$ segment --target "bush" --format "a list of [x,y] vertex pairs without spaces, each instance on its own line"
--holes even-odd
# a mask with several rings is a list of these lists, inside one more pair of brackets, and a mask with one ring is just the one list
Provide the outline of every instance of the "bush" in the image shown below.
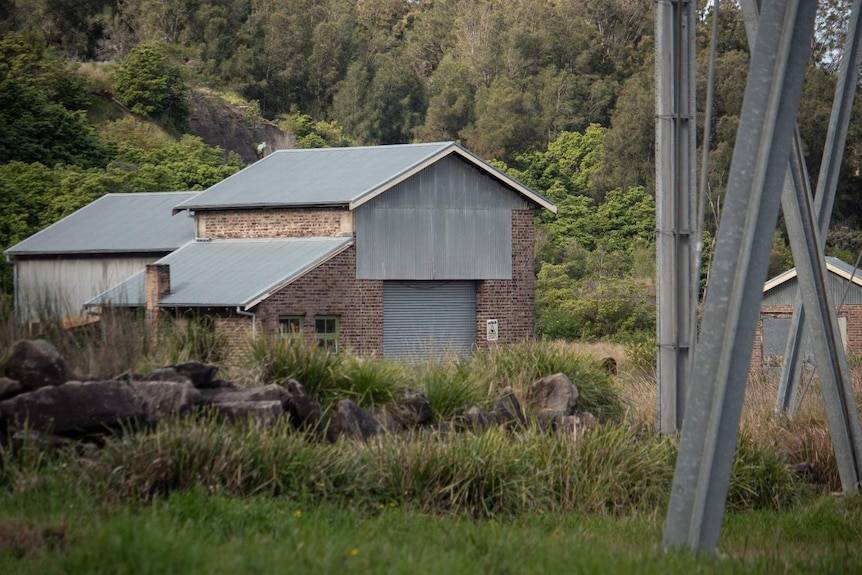
[[177,131],[185,131],[189,110],[186,100],[186,90],[178,68],[170,63],[164,53],[155,46],[143,44],[133,50],[121,63],[113,77],[113,89],[117,96],[133,113],[159,120],[163,120]]

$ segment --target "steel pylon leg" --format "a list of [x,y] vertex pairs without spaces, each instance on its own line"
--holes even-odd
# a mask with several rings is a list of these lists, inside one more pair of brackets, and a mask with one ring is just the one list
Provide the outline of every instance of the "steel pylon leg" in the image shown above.
[[716,549],[721,528],[757,320],[773,234],[777,221],[782,186],[787,169],[817,3],[803,0],[773,0],[765,3],[752,56],[721,224],[718,233],[710,288],[706,298],[701,333],[695,357],[691,389],[688,397],[665,529],[665,545],[672,548],[686,546],[712,554]]

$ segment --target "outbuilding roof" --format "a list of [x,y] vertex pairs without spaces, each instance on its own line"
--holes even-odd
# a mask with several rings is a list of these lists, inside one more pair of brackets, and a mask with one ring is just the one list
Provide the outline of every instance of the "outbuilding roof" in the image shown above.
[[194,223],[187,217],[172,215],[172,209],[179,203],[192,199],[202,192],[159,192],[155,193],[115,193],[107,194],[8,249],[4,253],[10,255],[30,255],[170,252],[194,239]]
[[[847,280],[852,280],[855,285],[862,286],[862,269],[858,269],[842,260],[828,255],[825,259],[827,270]],[[797,273],[795,266],[794,268],[776,276],[765,283],[763,289],[764,293],[796,277]]]
[[[155,263],[170,265],[170,293],[159,301],[162,307],[242,307],[246,309],[258,304],[270,295],[352,245],[354,239],[346,237],[258,239],[199,240],[191,242]],[[138,307],[145,305],[145,272],[141,272],[86,303],[85,307],[112,305]]]
[[362,147],[279,150],[209,188],[199,196],[182,203],[176,209],[201,210],[241,208],[341,205],[354,209],[450,154],[455,154],[522,195],[556,214],[556,207],[547,199],[485,162],[454,142],[430,143]]

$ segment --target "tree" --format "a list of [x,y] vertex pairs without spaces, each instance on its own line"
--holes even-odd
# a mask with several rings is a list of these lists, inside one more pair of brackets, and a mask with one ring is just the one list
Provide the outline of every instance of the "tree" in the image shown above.
[[188,112],[185,87],[178,68],[170,63],[162,51],[155,46],[143,44],[134,49],[121,63],[114,75],[113,88],[119,99],[136,114],[163,121],[178,131],[185,130]]

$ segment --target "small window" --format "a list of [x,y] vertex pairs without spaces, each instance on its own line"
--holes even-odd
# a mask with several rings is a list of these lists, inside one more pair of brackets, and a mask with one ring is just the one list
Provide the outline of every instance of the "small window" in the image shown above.
[[339,318],[334,316],[317,316],[315,319],[315,335],[318,345],[326,348],[334,352],[338,353]]
[[303,331],[303,322],[304,318],[301,316],[283,316],[278,319],[278,335],[285,338],[293,338],[301,335]]

